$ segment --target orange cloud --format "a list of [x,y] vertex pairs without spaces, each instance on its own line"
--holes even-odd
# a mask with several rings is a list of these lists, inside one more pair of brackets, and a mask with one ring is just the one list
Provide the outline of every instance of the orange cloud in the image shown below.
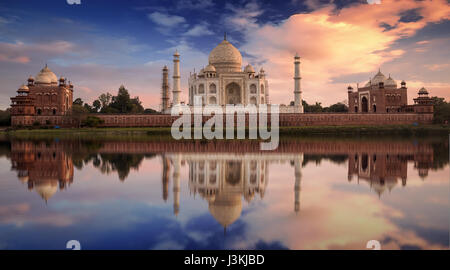
[[9,56],[4,54],[0,54],[0,61],[10,62],[17,63],[26,63],[30,62],[30,58],[26,56],[19,56],[13,57],[15,56]]
[[[308,101],[321,101],[325,103],[337,102],[346,99],[346,84],[333,83],[333,78],[352,74],[373,72],[384,64],[404,55],[405,50],[391,48],[395,41],[405,37],[410,37],[429,23],[436,23],[450,18],[450,5],[445,1],[422,1],[403,0],[399,1],[383,1],[378,5],[354,5],[342,9],[336,12],[332,4],[306,14],[297,14],[292,16],[278,25],[267,24],[258,28],[252,27],[246,36],[247,43],[243,46],[243,50],[254,56],[257,60],[265,61],[264,65],[269,77],[271,88],[271,103],[289,103],[293,98],[293,67],[292,62],[295,52],[299,53],[302,58],[302,85],[304,98]],[[415,8],[422,19],[415,22],[400,22],[401,13]],[[388,31],[380,24],[387,24],[394,28]],[[287,93],[292,96],[286,100]]]

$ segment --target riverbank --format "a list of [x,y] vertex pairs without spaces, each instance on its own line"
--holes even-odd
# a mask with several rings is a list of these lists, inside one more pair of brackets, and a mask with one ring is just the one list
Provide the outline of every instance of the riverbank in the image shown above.
[[[393,125],[389,126],[312,126],[290,127],[279,127],[279,135],[288,137],[317,135],[324,136],[429,136],[448,136],[450,133],[450,126],[436,125],[423,125],[419,126],[407,125]],[[150,136],[171,137],[171,127],[131,127],[129,128],[71,128],[49,129],[38,128],[34,129],[8,129],[0,130],[0,135],[4,136],[23,137],[47,137],[51,136],[64,137],[118,137],[126,136],[139,137],[144,138]]]

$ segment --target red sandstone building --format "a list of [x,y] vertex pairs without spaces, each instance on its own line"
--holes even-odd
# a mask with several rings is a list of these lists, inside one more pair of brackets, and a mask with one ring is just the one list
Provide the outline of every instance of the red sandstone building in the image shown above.
[[11,106],[12,124],[13,126],[22,125],[31,125],[38,119],[34,116],[45,116],[39,118],[39,120],[50,121],[57,116],[65,116],[70,114],[73,100],[73,85],[69,82],[68,84],[65,78],[62,77],[58,80],[57,76],[46,66],[34,78],[30,76],[27,81],[28,81],[27,85],[22,85],[17,91],[18,95],[11,98]]
[[407,91],[406,82],[402,80],[400,88],[397,87],[397,83],[390,75],[387,79],[384,74],[379,70],[377,74],[367,82],[364,87],[357,87],[357,91],[353,91],[352,87],[348,85],[348,95],[349,113],[375,113],[379,114],[384,113],[403,113],[407,112],[422,113],[433,113],[433,107],[432,100],[428,97],[428,93],[424,87],[419,92],[419,98],[414,99],[415,105],[407,105]]

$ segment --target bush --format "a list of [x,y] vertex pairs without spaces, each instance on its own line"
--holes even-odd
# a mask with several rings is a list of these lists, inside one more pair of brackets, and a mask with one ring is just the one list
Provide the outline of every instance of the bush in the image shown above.
[[448,124],[450,121],[450,103],[446,102],[444,98],[432,97],[432,98],[434,102],[434,123],[437,124]]
[[11,124],[11,117],[9,109],[8,109],[4,111],[2,110],[0,110],[0,126],[10,126]]
[[96,127],[104,123],[104,120],[100,119],[99,117],[93,116],[88,116],[83,122],[83,126],[90,127]]

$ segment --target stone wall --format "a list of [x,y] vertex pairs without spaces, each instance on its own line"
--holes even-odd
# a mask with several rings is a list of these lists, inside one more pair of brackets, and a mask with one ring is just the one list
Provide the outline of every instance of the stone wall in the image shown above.
[[[422,124],[431,124],[433,119],[433,114],[429,113],[419,114],[415,113],[373,114],[323,113],[315,113],[295,114],[285,113],[279,115],[279,126],[333,126],[356,125],[392,125],[411,124],[415,123]],[[104,120],[102,127],[170,127],[178,117],[165,114],[158,114],[154,115],[146,114],[96,114],[92,115]],[[63,127],[78,126],[78,121],[74,120],[67,116],[12,116],[12,126],[31,126],[34,122],[38,122],[42,125],[48,124],[53,126],[56,125]],[[209,117],[203,116],[203,122],[207,121]],[[248,114],[246,121],[248,124]],[[270,124],[270,114],[268,118]]]

